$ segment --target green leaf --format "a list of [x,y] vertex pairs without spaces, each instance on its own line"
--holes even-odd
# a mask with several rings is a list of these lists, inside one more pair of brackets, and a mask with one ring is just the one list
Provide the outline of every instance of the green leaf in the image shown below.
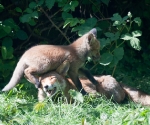
[[45,2],[47,7],[50,9],[54,6],[55,2],[55,0],[46,0]]
[[34,18],[38,19],[38,13],[39,12],[35,11],[31,14],[32,18]]
[[36,2],[31,2],[29,5],[29,6],[31,9],[35,9],[37,6]]
[[115,40],[119,39],[120,33],[118,32],[115,33],[107,32],[105,34],[106,37],[110,37],[111,42],[112,41],[116,41]]
[[16,32],[19,28],[19,27],[14,21],[12,18],[8,18],[10,19],[7,19],[3,21],[3,25],[11,27],[12,30],[13,28]]
[[135,49],[137,50],[141,50],[140,42],[141,41],[137,38],[132,37],[132,39],[130,41],[131,46]]
[[4,7],[1,3],[0,5],[0,11],[1,13],[4,9]]
[[113,55],[109,53],[104,53],[101,55],[100,64],[105,66],[110,64],[113,59]]
[[5,37],[2,41],[2,46],[9,47],[11,47],[13,44],[13,42],[11,38],[9,37]]
[[115,48],[114,52],[114,56],[118,59],[118,61],[122,59],[124,54],[124,50],[123,47],[118,47],[120,48]]
[[32,19],[28,22],[31,26],[35,26],[36,25],[36,21],[35,23],[34,19],[30,18]]
[[132,39],[132,35],[128,33],[124,34],[123,34],[120,39],[127,40],[128,40]]
[[79,23],[81,22],[77,19],[79,18],[70,18],[66,20],[63,27],[64,29],[69,23],[70,25],[70,27],[72,27],[78,24]]
[[2,46],[1,51],[3,59],[12,59],[13,57],[13,48],[12,47],[8,47]]
[[16,6],[15,10],[20,13],[22,13],[22,12],[21,8],[17,7]]
[[79,2],[77,1],[71,1],[70,3],[65,5],[63,9],[63,11],[69,12],[67,11],[71,10],[74,11],[77,6],[78,6]]
[[108,37],[107,39],[103,38],[99,40],[100,42],[101,47],[100,48],[101,50],[107,45],[111,43],[111,41]]
[[64,12],[63,11],[62,16],[63,20],[66,20],[68,18],[73,18],[73,17],[70,13]]
[[8,26],[3,25],[3,29],[8,35],[11,31],[11,27],[9,26]]
[[121,16],[117,13],[113,14],[113,17],[109,18],[113,21],[114,21],[113,26],[117,26],[121,24],[123,20]]
[[[97,19],[95,18],[90,18],[86,20],[85,23],[80,26],[75,27],[71,30],[74,32],[74,31],[78,31],[78,35],[81,36],[88,32],[89,31],[96,25],[97,21]],[[97,28],[97,30],[101,30],[99,29]]]
[[101,0],[102,2],[108,6],[108,4],[110,0]]
[[69,93],[73,99],[74,99],[82,103],[83,103],[84,100],[83,95],[79,92],[75,90],[70,89],[69,92]]
[[4,30],[0,30],[0,39],[8,35],[5,31],[4,33]]
[[140,17],[136,17],[135,19],[134,17],[134,22],[138,24],[138,26],[141,26],[141,21]]
[[133,31],[132,34],[133,37],[137,37],[142,35],[142,32],[139,30],[135,30],[137,31]]
[[21,30],[19,30],[16,32],[16,36],[21,40],[25,40],[29,37],[28,36],[25,31]]
[[26,8],[24,11],[24,12],[29,13],[29,14],[33,12],[34,11],[30,8]]
[[26,14],[20,17],[20,21],[23,23],[28,22],[31,20],[32,16],[31,14]]

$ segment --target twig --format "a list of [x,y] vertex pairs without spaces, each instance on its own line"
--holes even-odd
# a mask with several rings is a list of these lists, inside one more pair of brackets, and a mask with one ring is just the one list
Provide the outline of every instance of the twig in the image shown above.
[[59,29],[60,28],[55,25],[55,24],[44,10],[41,6],[40,9],[42,11],[52,24],[63,36],[68,42],[70,44],[71,43],[64,33]]

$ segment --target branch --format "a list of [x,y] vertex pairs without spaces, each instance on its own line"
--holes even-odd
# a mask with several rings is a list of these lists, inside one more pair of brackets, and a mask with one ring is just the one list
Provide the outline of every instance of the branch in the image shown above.
[[56,24],[55,26],[55,24],[44,10],[41,6],[40,9],[42,11],[52,24],[63,36],[68,42],[70,44],[71,43],[64,33],[59,29],[59,26],[58,28]]

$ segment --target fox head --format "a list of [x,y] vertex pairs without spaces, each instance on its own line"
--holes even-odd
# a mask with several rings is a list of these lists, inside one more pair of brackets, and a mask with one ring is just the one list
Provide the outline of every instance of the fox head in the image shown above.
[[63,91],[65,89],[66,85],[66,84],[63,77],[57,73],[55,72],[52,72],[48,73],[40,77],[41,87],[41,88],[45,93],[48,97],[53,96],[59,91]]
[[99,60],[100,58],[100,43],[97,38],[97,32],[96,28],[93,28],[92,31],[91,29],[87,35],[87,39],[89,46],[90,50],[89,57],[90,57],[94,60]]

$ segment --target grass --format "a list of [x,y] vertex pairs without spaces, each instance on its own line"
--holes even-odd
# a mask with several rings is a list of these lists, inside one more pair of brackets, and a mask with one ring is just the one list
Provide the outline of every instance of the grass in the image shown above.
[[125,102],[124,104],[120,104],[114,103],[110,100],[106,99],[105,97],[97,98],[88,97],[84,97],[84,102],[82,103],[76,102],[72,104],[66,103],[68,102],[63,99],[65,98],[57,98],[60,100],[56,101],[51,101],[53,100],[49,99],[44,102],[40,103],[37,101],[36,94],[36,90],[33,90],[33,91],[32,95],[30,91],[22,90],[17,90],[15,87],[13,90],[8,93],[1,93],[0,96],[0,125],[149,125],[150,123],[150,108],[148,107],[141,106],[140,104],[136,104],[130,101]]

